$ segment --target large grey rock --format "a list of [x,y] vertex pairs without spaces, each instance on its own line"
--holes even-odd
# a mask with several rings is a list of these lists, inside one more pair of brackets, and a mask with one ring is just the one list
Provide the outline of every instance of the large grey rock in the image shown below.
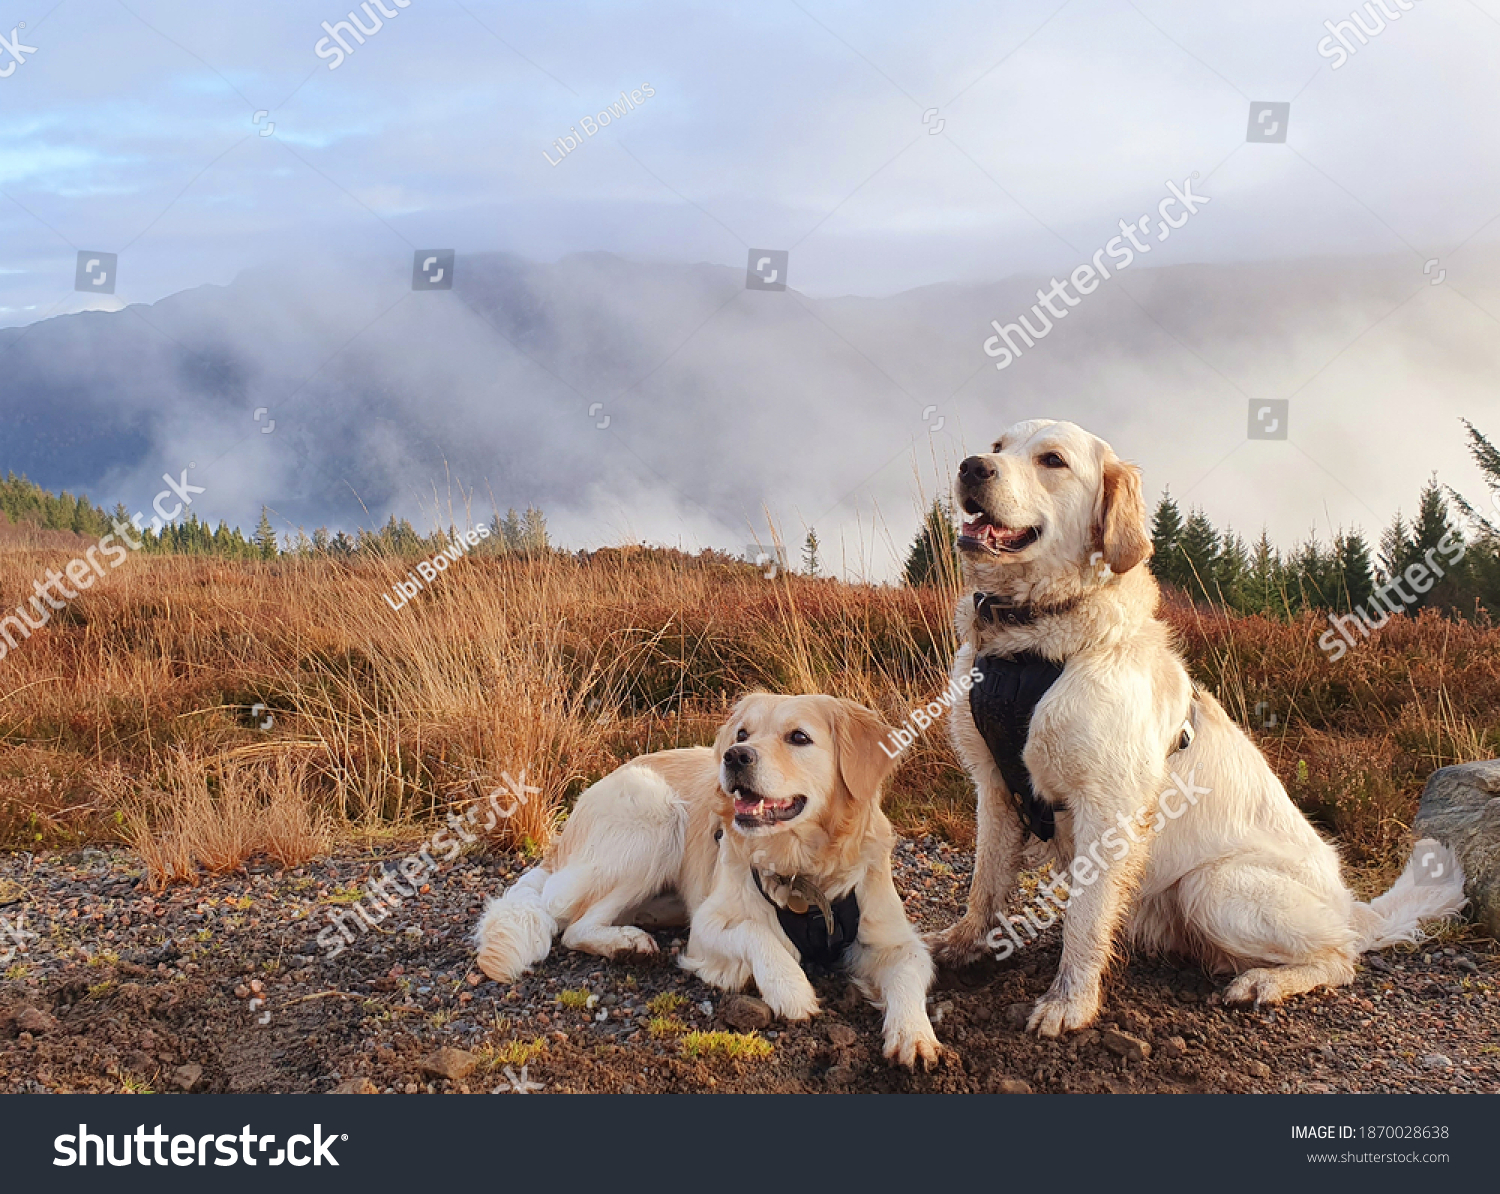
[[1435,772],[1427,781],[1413,828],[1417,838],[1435,837],[1453,849],[1465,871],[1465,893],[1471,901],[1470,914],[1493,936],[1500,938],[1500,759],[1445,767]]

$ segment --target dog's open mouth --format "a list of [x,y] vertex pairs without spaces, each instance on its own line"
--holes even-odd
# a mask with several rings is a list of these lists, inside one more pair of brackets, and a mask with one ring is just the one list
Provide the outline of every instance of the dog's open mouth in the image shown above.
[[995,522],[988,514],[965,503],[965,518],[956,543],[961,550],[978,550],[996,555],[1017,553],[1032,545],[1039,539],[1041,532],[1039,527],[1010,528]]
[[762,827],[792,820],[804,810],[807,800],[803,795],[780,800],[764,797],[739,788],[733,793],[736,825],[742,828]]

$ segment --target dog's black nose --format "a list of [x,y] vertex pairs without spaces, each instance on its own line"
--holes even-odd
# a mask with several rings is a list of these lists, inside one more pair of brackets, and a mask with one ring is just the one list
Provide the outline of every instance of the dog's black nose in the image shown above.
[[996,471],[993,465],[980,456],[971,456],[962,461],[958,470],[959,479],[969,483],[978,483],[989,479],[995,476]]
[[725,766],[732,771],[743,770],[750,768],[756,763],[758,757],[756,751],[751,747],[741,744],[733,746],[726,750],[723,759]]

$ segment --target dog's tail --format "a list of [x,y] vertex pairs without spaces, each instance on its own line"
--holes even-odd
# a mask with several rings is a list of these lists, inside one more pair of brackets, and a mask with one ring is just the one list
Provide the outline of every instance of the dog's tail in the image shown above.
[[1385,948],[1394,944],[1415,942],[1422,938],[1421,921],[1451,918],[1465,906],[1463,870],[1452,850],[1434,839],[1423,839],[1417,843],[1405,869],[1391,889],[1368,904],[1356,903],[1354,927],[1360,935],[1357,947],[1360,953]]
[[476,932],[479,965],[487,976],[498,982],[513,982],[525,971],[545,959],[559,930],[558,922],[548,909],[542,892],[551,873],[542,865],[527,871],[503,896],[489,901]]

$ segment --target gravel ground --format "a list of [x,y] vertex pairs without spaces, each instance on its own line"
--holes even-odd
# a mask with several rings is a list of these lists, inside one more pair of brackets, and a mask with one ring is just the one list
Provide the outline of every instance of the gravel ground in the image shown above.
[[[1188,967],[1137,958],[1115,978],[1100,1025],[1062,1041],[1039,1041],[1022,1031],[1026,1012],[1052,979],[1060,943],[1058,927],[1008,960],[941,974],[931,1000],[938,1034],[955,1056],[931,1075],[892,1070],[880,1056],[880,1018],[837,976],[817,982],[824,1013],[806,1025],[765,1022],[763,1004],[706,987],[673,965],[681,934],[658,932],[661,955],[610,962],[560,949],[514,987],[501,987],[480,975],[467,940],[486,896],[517,877],[523,865],[514,854],[467,854],[435,875],[429,887],[332,959],[314,940],[328,917],[405,852],[394,846],[382,853],[332,859],[285,872],[268,863],[157,894],[148,891],[138,859],[123,851],[3,856],[0,867],[0,1091],[510,1092],[520,1086],[552,1092],[708,1091],[1157,1092],[1500,1091],[1500,962],[1493,942],[1452,931],[1425,945],[1367,957],[1352,987],[1305,996],[1280,1009],[1256,1012],[1220,1006],[1223,983]],[[948,844],[925,838],[900,845],[895,876],[914,920],[925,930],[949,924],[962,906],[972,859]],[[743,1055],[695,1054],[693,1031],[752,1032],[725,1039]]]

